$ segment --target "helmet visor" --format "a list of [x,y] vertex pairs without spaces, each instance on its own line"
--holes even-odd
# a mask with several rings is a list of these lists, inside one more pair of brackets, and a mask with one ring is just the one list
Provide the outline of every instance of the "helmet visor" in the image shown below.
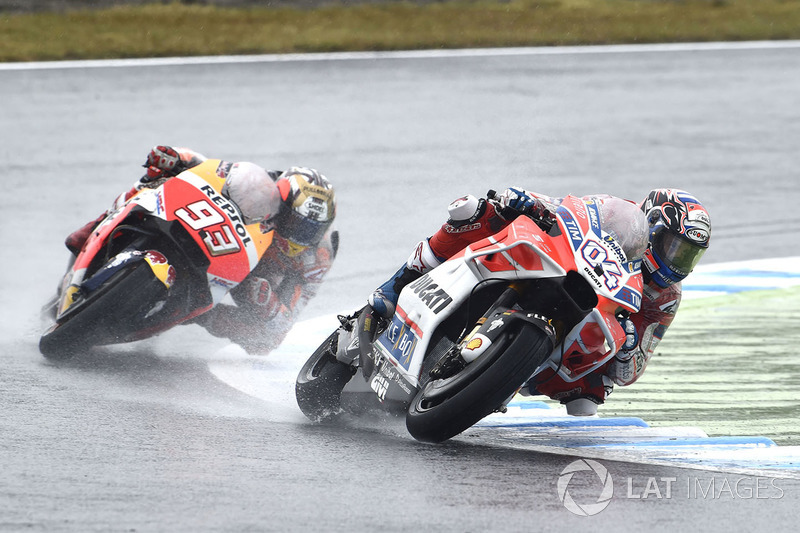
[[282,213],[276,229],[277,233],[286,239],[302,246],[314,246],[319,243],[332,221],[324,221],[313,220],[300,214],[293,210],[287,210]]
[[662,229],[661,231],[657,231],[652,242],[653,249],[659,259],[676,273],[685,277],[692,271],[704,253],[705,249],[672,232]]

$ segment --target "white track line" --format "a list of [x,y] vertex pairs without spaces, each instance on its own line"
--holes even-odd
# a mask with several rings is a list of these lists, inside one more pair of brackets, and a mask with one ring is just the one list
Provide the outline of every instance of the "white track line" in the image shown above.
[[382,51],[288,54],[179,57],[129,59],[31,62],[0,63],[0,71],[142,67],[163,66],[265,63],[399,59],[473,58],[478,57],[569,55],[599,54],[728,51],[745,50],[775,50],[800,48],[800,41],[796,40],[774,41],[711,42],[705,43],[670,43],[629,45],[552,46],[505,48],[417,50],[399,51]]
[[[800,479],[800,446],[769,446],[756,437],[711,438],[699,427],[650,427],[642,420],[643,427],[623,423],[628,417],[613,417],[605,419],[578,419],[566,416],[564,408],[523,409],[524,400],[511,403],[508,414],[491,415],[469,430],[471,436],[496,446],[599,459],[773,477]],[[273,412],[289,419],[304,421],[294,403],[294,379],[305,358],[338,323],[333,314],[303,321],[295,325],[280,348],[265,358],[246,356],[241,349],[230,347],[217,360],[209,362],[209,369],[217,379],[249,395],[282,407]],[[703,265],[688,279],[685,288],[690,293],[711,289],[714,295],[758,288],[786,288],[800,284],[800,257],[781,258]],[[552,427],[536,425],[547,421],[553,422]]]

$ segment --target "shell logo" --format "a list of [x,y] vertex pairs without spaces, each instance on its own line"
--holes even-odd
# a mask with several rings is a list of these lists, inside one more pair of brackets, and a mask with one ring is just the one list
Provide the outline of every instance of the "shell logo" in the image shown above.
[[467,344],[465,348],[465,349],[470,350],[474,350],[479,348],[482,346],[483,342],[481,338],[472,338]]

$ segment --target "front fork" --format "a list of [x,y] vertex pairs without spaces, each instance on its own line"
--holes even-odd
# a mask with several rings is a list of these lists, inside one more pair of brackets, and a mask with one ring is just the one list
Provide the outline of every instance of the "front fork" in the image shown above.
[[486,322],[500,308],[509,309],[518,301],[520,292],[514,283],[508,287],[477,321],[471,332],[463,336],[461,342],[455,346],[430,369],[430,377],[434,379],[443,379],[459,372],[480,355],[492,342],[486,343],[478,353],[472,353],[472,348],[481,347],[482,339],[488,339],[485,333],[491,333],[494,328],[498,330],[492,337],[494,337],[503,329],[496,326],[492,329],[491,322],[487,327]]
[[367,305],[352,316],[338,316],[340,324],[337,349],[335,355],[336,359],[340,362],[350,366],[360,366],[365,380],[369,380],[375,367],[373,343],[381,330],[383,318],[377,315],[371,307]]
[[496,311],[500,309],[510,309],[519,299],[520,290],[512,283],[478,320],[472,331],[462,339],[458,346],[461,358],[468,364],[472,362],[490,346],[502,330],[503,322],[501,318],[496,318],[487,324],[487,320],[494,315],[503,315]]
[[[550,318],[537,313],[517,309],[513,309],[524,289],[520,284],[511,284],[478,320],[470,333],[464,336],[462,340],[431,369],[430,376],[434,379],[442,379],[456,374],[479,357],[495,342],[513,321],[520,321],[532,324],[546,332],[551,338],[555,345],[556,333]],[[496,411],[505,412],[507,403],[515,396],[516,390]]]

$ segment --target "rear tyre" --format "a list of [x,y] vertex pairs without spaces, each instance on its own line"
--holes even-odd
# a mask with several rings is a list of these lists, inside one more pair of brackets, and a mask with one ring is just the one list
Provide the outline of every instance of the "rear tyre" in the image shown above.
[[143,261],[135,263],[112,276],[107,282],[88,296],[85,301],[77,303],[75,309],[60,320],[41,336],[39,343],[39,349],[43,356],[52,360],[60,360],[67,359],[82,351],[98,345],[125,341],[129,334],[142,324],[147,314],[155,305],[167,297],[168,289],[155,276],[147,263]]
[[325,340],[303,366],[296,381],[296,400],[302,412],[311,420],[315,422],[322,422],[334,420],[341,412],[341,392],[353,376],[356,369],[340,362],[334,357],[337,349],[339,330],[337,329]]
[[409,432],[415,439],[425,442],[439,443],[457,435],[497,409],[506,400],[517,391],[549,355],[553,347],[552,341],[543,330],[524,324],[519,333],[509,332],[501,336],[487,351],[457,374],[443,380],[432,380],[419,391],[409,407],[406,418],[406,425]]

